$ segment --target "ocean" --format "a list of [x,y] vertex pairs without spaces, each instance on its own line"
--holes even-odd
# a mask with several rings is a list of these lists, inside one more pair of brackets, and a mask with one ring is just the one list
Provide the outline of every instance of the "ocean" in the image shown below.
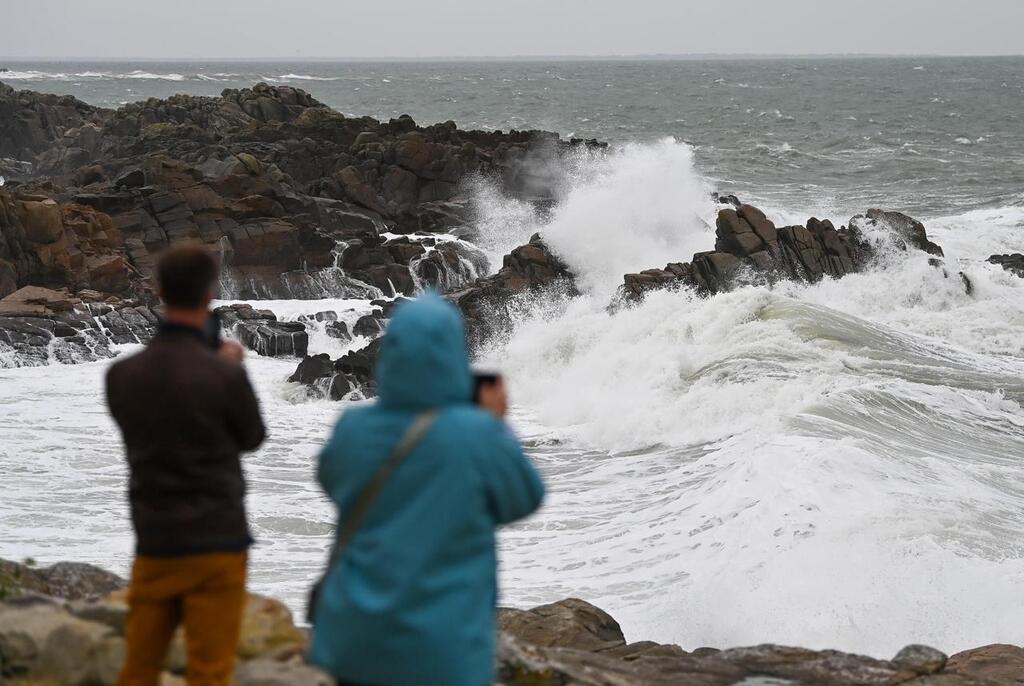
[[[544,129],[611,142],[611,155],[581,155],[562,171],[557,205],[543,213],[484,184],[468,186],[481,239],[495,269],[506,252],[539,230],[576,273],[583,295],[541,297],[519,314],[513,333],[478,352],[481,360],[506,372],[514,402],[511,420],[546,479],[551,493],[541,513],[501,534],[501,602],[523,607],[577,595],[604,608],[621,621],[628,639],[723,647],[768,642],[836,648],[887,657],[907,643],[927,643],[949,652],[993,642],[1024,644],[1024,476],[1024,280],[984,261],[991,254],[1024,251],[1024,58],[786,59],[787,60],[369,63],[7,63],[0,79],[19,88],[72,95],[102,107],[181,92],[214,95],[260,81],[297,86],[344,113],[388,119],[408,112],[420,125],[453,119],[461,128]],[[89,561],[125,574],[132,554],[120,440],[102,402],[102,363],[0,370],[0,557]],[[782,226],[817,216],[841,223],[873,206],[903,211],[923,221],[953,272],[963,271],[975,286],[971,295],[918,254],[892,259],[871,271],[821,283],[748,286],[707,299],[683,292],[654,292],[640,305],[611,312],[607,306],[624,273],[681,261],[714,245],[712,189],[738,194]],[[249,357],[272,437],[246,464],[253,529],[252,588],[286,599],[297,612],[325,557],[334,516],[312,480],[316,452],[343,405],[314,399],[286,380],[296,361]],[[365,300],[258,301],[286,320],[330,308],[351,322],[370,308]],[[314,329],[310,352],[343,353],[348,347]]]

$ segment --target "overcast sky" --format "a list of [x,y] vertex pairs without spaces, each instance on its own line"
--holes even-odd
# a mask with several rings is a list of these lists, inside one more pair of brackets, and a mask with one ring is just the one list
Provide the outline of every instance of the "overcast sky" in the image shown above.
[[0,0],[0,55],[7,57],[190,58],[256,58],[377,57],[695,54],[930,54],[983,55],[1024,53],[1024,0],[501,0],[173,0]]

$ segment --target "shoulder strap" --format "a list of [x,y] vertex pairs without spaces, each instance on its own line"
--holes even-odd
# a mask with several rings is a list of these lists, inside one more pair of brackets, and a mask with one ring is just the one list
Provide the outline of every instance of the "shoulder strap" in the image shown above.
[[439,414],[438,409],[431,409],[417,415],[388,458],[378,469],[360,492],[348,516],[339,530],[328,564],[328,568],[332,567],[341,556],[346,546],[350,543],[370,506],[387,480],[398,466],[423,438]]

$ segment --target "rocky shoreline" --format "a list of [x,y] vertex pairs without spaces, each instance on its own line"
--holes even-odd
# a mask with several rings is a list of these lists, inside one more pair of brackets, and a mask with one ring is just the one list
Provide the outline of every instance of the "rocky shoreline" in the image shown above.
[[[833,651],[819,651],[773,645],[726,649],[704,647],[686,651],[681,646],[643,641],[628,643],[619,625],[608,613],[582,600],[571,598],[527,610],[500,608],[498,616],[499,640],[495,683],[507,686],[754,686],[897,686],[1008,686],[1024,683],[1024,648],[1005,645],[984,646],[948,657],[934,648],[918,645],[905,646],[890,661]],[[114,684],[124,654],[125,580],[99,568],[81,563],[61,563],[45,568],[0,559],[0,684],[31,686],[103,686]],[[287,607],[271,598],[250,594],[244,613],[235,682],[239,686],[330,686],[332,680],[305,662],[309,630],[295,625]],[[163,686],[183,685],[184,645],[179,631],[164,667]]]
[[[226,332],[260,355],[302,358],[291,379],[306,384],[315,395],[337,399],[372,393],[373,339],[382,332],[395,299],[432,287],[445,293],[464,313],[473,346],[508,330],[514,309],[530,306],[525,297],[541,291],[578,292],[570,267],[537,235],[505,256],[502,267],[491,275],[485,254],[473,243],[476,233],[469,193],[474,182],[494,183],[505,195],[549,207],[554,202],[560,167],[571,154],[605,155],[607,144],[540,131],[463,131],[451,122],[422,127],[406,115],[384,122],[367,117],[345,117],[299,89],[261,84],[211,97],[178,96],[129,104],[117,110],[99,109],[70,97],[15,90],[0,83],[0,170],[8,180],[0,189],[0,366],[16,366],[91,361],[116,355],[115,345],[148,342],[160,315],[151,280],[156,253],[180,241],[201,241],[220,254],[224,265],[223,298],[241,300],[343,298],[373,300],[373,310],[357,322],[341,322],[338,312],[310,310],[295,321],[280,321],[271,311],[235,306],[220,311]],[[687,288],[707,297],[738,285],[789,280],[812,282],[878,267],[884,254],[921,250],[946,277],[961,279],[968,294],[973,286],[967,274],[948,274],[940,247],[929,240],[924,225],[902,213],[872,209],[837,228],[831,221],[811,218],[802,226],[776,227],[761,211],[731,195],[715,195],[719,205],[713,249],[665,266],[625,275],[613,308],[631,305],[651,290]],[[345,341],[359,335],[369,343],[341,357],[308,356],[309,328],[303,321]],[[1024,278],[1021,255],[1004,255],[988,260]]]

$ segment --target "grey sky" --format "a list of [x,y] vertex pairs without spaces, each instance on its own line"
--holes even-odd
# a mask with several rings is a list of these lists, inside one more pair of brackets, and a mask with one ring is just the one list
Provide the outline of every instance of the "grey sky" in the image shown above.
[[850,53],[987,55],[1024,53],[1024,0],[501,0],[273,0],[29,0],[0,0],[0,54],[6,57],[189,58],[252,58],[375,57],[688,54],[700,53],[793,54]]

